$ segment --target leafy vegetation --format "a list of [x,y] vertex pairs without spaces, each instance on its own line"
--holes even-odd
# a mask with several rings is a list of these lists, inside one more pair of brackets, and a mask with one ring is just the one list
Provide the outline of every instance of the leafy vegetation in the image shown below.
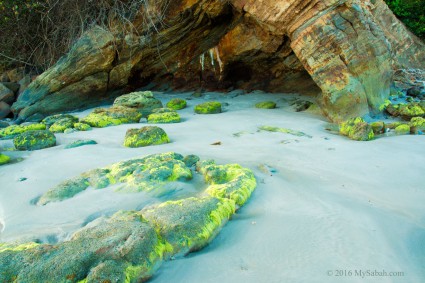
[[414,33],[423,40],[425,40],[425,4],[423,0],[384,0],[397,17]]

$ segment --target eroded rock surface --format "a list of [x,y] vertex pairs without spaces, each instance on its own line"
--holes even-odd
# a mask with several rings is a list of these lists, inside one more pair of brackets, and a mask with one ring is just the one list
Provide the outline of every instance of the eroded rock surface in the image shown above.
[[[204,177],[208,187],[197,195],[152,205],[139,211],[119,211],[112,216],[97,219],[76,232],[68,241],[53,245],[30,243],[20,245],[0,244],[0,282],[18,281],[33,282],[143,282],[150,278],[163,261],[175,256],[185,255],[189,252],[201,249],[213,239],[235,211],[247,201],[256,186],[256,181],[251,171],[238,165],[217,165],[211,160],[196,163],[198,170]],[[82,174],[81,178],[87,178],[80,183],[84,186],[90,182],[93,187],[97,184],[103,187],[109,185],[109,180],[118,180],[122,182],[130,183],[138,178],[139,170],[149,162],[170,162],[190,171],[183,161],[200,160],[192,155],[186,158],[176,153],[164,153],[126,161],[101,169]],[[155,164],[150,170],[161,169],[161,164]],[[62,186],[59,190],[73,190]],[[100,178],[92,177],[96,175]]]

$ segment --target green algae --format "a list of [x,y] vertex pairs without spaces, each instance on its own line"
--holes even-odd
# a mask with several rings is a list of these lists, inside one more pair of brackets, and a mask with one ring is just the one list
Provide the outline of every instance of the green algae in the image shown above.
[[410,134],[410,126],[405,124],[404,124],[397,126],[395,129],[395,133],[398,135],[403,135]]
[[148,123],[179,123],[181,120],[180,115],[176,112],[166,112],[162,113],[153,113],[149,115],[148,115],[147,119]]
[[258,129],[261,131],[275,132],[286,133],[284,134],[289,134],[300,137],[306,137],[311,138],[313,137],[309,135],[302,132],[289,129],[285,128],[276,127],[272,126],[260,126]]
[[153,145],[159,145],[171,142],[165,131],[161,128],[154,126],[146,126],[139,129],[129,129],[126,133],[124,142],[124,146],[133,148],[142,147]]
[[45,130],[39,131],[28,131],[21,134],[15,137],[13,141],[14,145],[17,150],[37,150],[52,147],[56,145],[56,138],[52,132]]
[[211,102],[207,102],[196,105],[194,108],[195,113],[200,114],[214,114],[221,113],[222,111],[222,106],[220,102],[214,101],[209,101]]
[[136,110],[132,108],[121,106],[114,106],[109,109],[101,108],[96,109],[91,113],[87,116],[81,120],[81,122],[87,124],[92,127],[102,128],[105,127],[124,124],[131,123],[138,123],[143,115]]
[[360,117],[356,117],[358,118],[353,118],[348,120],[340,125],[340,134],[346,136],[351,139],[353,140],[360,141],[369,141],[374,139],[374,132],[371,126]]
[[421,133],[423,133],[425,130],[425,118],[419,117],[415,117],[413,118],[412,118],[409,124],[411,128],[412,133],[416,134]]
[[255,103],[255,108],[264,109],[275,109],[276,107],[276,103],[272,101],[263,101],[265,102],[260,102],[256,104]]
[[88,131],[92,129],[91,126],[85,123],[77,122],[79,123],[74,123],[73,128],[79,131]]
[[1,153],[0,154],[0,165],[3,165],[9,163],[11,159],[10,158],[10,157]]
[[186,100],[178,98],[173,98],[175,99],[172,99],[165,105],[169,108],[175,110],[180,110],[186,108],[187,104]]
[[114,106],[122,106],[130,108],[135,109],[140,113],[144,115],[148,115],[148,114],[152,113],[152,110],[158,108],[162,108],[163,106],[160,100],[156,99],[151,91],[142,91],[140,92],[135,92],[123,95],[117,98],[114,102]]
[[35,123],[37,124],[19,125],[12,125],[2,129],[0,129],[0,139],[11,139],[17,136],[18,135],[28,131],[42,130],[46,130],[46,126],[45,124]]

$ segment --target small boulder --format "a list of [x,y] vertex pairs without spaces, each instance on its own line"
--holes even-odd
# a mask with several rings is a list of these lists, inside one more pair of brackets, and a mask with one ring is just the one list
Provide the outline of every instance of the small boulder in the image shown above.
[[186,100],[178,98],[177,98],[170,100],[166,105],[167,107],[172,109],[175,110],[179,110],[184,109],[187,105],[187,104]]
[[256,104],[255,105],[256,108],[263,109],[275,109],[276,107],[276,103],[272,101],[263,101],[265,102],[260,102]]
[[0,129],[0,139],[10,139],[22,133],[29,131],[40,130],[45,130],[47,125],[43,124],[29,124],[27,125],[12,125],[2,129]]
[[0,165],[2,165],[6,164],[10,162],[10,157],[1,153],[0,154]]
[[410,133],[410,126],[405,124],[404,124],[397,126],[395,129],[395,133],[398,135],[405,135]]
[[93,127],[101,128],[115,125],[119,125],[129,123],[138,123],[142,116],[142,114],[137,110],[132,108],[121,106],[114,106],[108,109],[104,108],[100,108],[96,109],[86,117],[80,121]]
[[15,95],[13,91],[7,87],[2,83],[0,83],[0,101],[10,104],[12,104],[15,100]]
[[161,128],[154,126],[146,126],[139,129],[129,129],[126,133],[125,137],[124,146],[133,148],[154,145],[158,145],[163,144],[171,142],[170,141],[165,131]]
[[115,99],[114,106],[123,106],[136,109],[144,115],[150,114],[153,109],[159,108],[163,108],[161,101],[155,98],[152,92],[148,91],[144,91],[140,92],[135,92],[123,95]]
[[380,121],[375,121],[377,122],[373,122],[369,125],[372,127],[374,134],[381,134],[385,132],[385,126],[384,122]]
[[72,120],[76,122],[78,122],[78,118],[72,115],[68,114],[55,114],[57,115],[52,115],[45,118],[41,121],[48,127],[50,127],[57,122],[61,120]]
[[173,112],[154,113],[149,115],[147,119],[148,123],[179,123],[181,120],[180,116],[177,112],[171,111]]
[[77,122],[79,123],[74,123],[73,127],[75,127],[73,128],[79,131],[88,131],[92,129],[91,126],[85,123],[83,123]]
[[207,102],[196,105],[194,109],[195,113],[200,114],[215,114],[220,113],[222,112],[221,103],[216,101],[209,101],[211,102]]
[[11,113],[11,109],[10,105],[5,102],[1,101],[0,102],[0,119],[4,119],[5,118]]
[[415,86],[407,90],[407,93],[406,93],[408,96],[417,97],[421,96],[425,91],[423,87],[417,86]]
[[13,141],[16,149],[21,150],[37,150],[52,147],[56,145],[56,138],[54,134],[49,131],[45,130],[38,131],[29,131],[21,134],[15,137]]
[[340,129],[340,134],[344,135],[353,140],[362,141],[368,141],[373,139],[374,137],[374,133],[372,127],[360,117],[356,117],[358,118],[352,118],[341,124]]

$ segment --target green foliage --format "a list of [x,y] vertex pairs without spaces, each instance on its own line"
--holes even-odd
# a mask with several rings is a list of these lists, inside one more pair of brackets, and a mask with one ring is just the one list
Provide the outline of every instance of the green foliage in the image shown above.
[[385,0],[385,1],[389,7],[400,20],[414,33],[419,37],[424,40],[425,38],[425,5],[423,0]]

